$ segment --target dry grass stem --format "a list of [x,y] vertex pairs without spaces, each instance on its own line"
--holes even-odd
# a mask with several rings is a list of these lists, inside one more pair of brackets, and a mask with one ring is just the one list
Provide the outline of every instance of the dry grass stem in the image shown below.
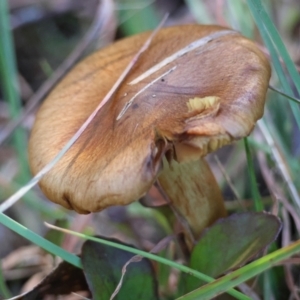
[[297,213],[294,208],[288,201],[284,195],[283,190],[282,192],[280,188],[267,164],[265,156],[261,153],[258,153],[258,159],[261,171],[264,179],[268,187],[270,193],[275,202],[282,203],[282,204],[292,217],[295,223],[298,233],[300,233],[300,219]]
[[261,299],[255,291],[250,286],[245,283],[241,284],[238,287],[242,293],[243,292],[246,295],[250,297],[253,300],[261,300]]
[[220,37],[231,34],[236,34],[238,33],[232,30],[222,30],[224,31],[219,31],[212,34],[199,39],[191,43],[185,47],[171,55],[152,67],[142,74],[130,82],[129,85],[133,85],[138,83],[161,69],[177,59],[190,52],[205,45],[209,42]]
[[300,198],[297,190],[290,175],[290,174],[274,140],[263,119],[258,121],[258,126],[266,141],[269,146],[277,166],[282,176],[282,177],[286,183],[291,196],[293,200],[296,205],[298,212],[300,212]]
[[[126,262],[122,269],[122,272],[120,280],[115,290],[112,295],[111,294],[110,300],[112,300],[116,297],[120,290],[122,286],[124,277],[126,273],[127,268],[130,263],[136,262],[140,262],[143,258],[143,257],[139,255],[136,255]],[[150,252],[151,253],[156,254],[164,249],[175,237],[175,236],[171,235],[173,236],[168,236],[162,239]]]
[[176,66],[174,66],[174,67],[170,69],[158,77],[154,80],[150,82],[150,83],[146,85],[135,94],[125,105],[119,114],[116,119],[117,120],[121,119],[122,117],[126,112],[133,102],[135,98],[145,91],[156,82],[162,78],[166,76],[170,73],[174,71],[176,68]]

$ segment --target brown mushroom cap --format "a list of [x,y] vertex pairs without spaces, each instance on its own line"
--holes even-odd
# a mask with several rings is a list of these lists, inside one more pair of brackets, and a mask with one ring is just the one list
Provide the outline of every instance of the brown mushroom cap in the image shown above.
[[[161,159],[167,153],[179,161],[192,158],[196,159],[232,141],[248,135],[253,128],[256,121],[262,116],[267,88],[270,75],[270,67],[267,60],[254,43],[237,33],[218,26],[187,25],[161,29],[111,99],[101,109],[81,136],[51,171],[44,176],[40,183],[42,190],[50,200],[81,213],[98,211],[112,205],[124,205],[136,200],[146,193],[156,179],[161,167]],[[29,144],[31,171],[35,174],[51,161],[95,109],[149,36],[148,32],[119,41],[91,55],[74,68],[46,99],[38,113]],[[185,47],[200,39],[205,42],[194,49]],[[181,49],[191,49],[182,54],[174,55]],[[138,77],[150,69],[154,72],[146,73],[144,77]],[[169,57],[174,57],[168,64],[165,59]]]

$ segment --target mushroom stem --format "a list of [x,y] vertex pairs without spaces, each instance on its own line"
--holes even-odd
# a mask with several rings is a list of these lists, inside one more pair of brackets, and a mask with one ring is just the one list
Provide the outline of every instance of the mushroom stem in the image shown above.
[[[197,240],[204,229],[212,224],[218,219],[226,216],[226,211],[221,191],[211,170],[207,162],[202,158],[196,161],[191,161],[183,163],[179,163],[173,160],[169,163],[164,161],[163,169],[158,179],[159,184],[164,191],[171,202],[172,206],[181,217],[185,219],[188,224],[193,235],[194,240]],[[184,228],[186,240],[189,248],[193,248],[193,241],[190,236],[190,232]]]

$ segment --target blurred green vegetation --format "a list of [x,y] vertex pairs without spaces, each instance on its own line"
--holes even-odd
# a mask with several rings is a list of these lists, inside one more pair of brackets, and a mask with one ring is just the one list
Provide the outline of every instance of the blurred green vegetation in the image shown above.
[[[27,141],[35,114],[31,111],[7,140],[1,140],[1,131],[6,131],[12,120],[17,119],[26,108],[43,83],[47,82],[72,51],[80,42],[92,24],[98,1],[63,0],[58,6],[51,5],[51,1],[12,1],[1,0],[0,5],[0,69],[1,75],[0,98],[0,203],[7,198],[30,179],[27,158]],[[110,29],[116,29],[116,35],[106,42],[155,28],[166,13],[171,13],[165,26],[195,22],[203,24],[218,24],[234,28],[257,42],[260,48],[271,58],[273,74],[270,85],[293,98],[300,99],[300,80],[299,76],[300,52],[300,16],[298,0],[247,0],[243,1],[193,0],[122,1],[118,0],[107,14],[112,14],[116,21],[109,23]],[[300,200],[298,192],[300,187],[300,162],[300,118],[299,105],[274,90],[269,90],[264,116],[253,133],[245,143],[246,152],[242,142],[219,151],[217,155],[225,171],[238,193],[239,201],[248,211],[263,210],[276,214],[283,221],[283,232],[267,251],[271,253],[286,246],[299,238],[300,210]],[[41,237],[47,234],[43,221],[65,220],[70,228],[110,236],[116,236],[149,251],[145,245],[155,245],[163,233],[167,235],[172,230],[167,214],[162,208],[148,209],[136,204],[126,208],[112,208],[94,217],[93,221],[83,221],[75,214],[48,202],[38,188],[34,188],[7,212],[16,222],[1,214],[0,242],[8,244],[6,252],[0,250],[0,258],[6,257],[17,246],[24,245],[23,239],[10,244],[7,235],[1,234],[5,226],[15,230],[35,244],[40,246],[70,262],[80,265],[79,258],[50,244]],[[257,279],[250,283],[255,295],[262,299],[297,299],[299,287],[299,259],[297,254],[286,264],[274,267],[265,272],[263,267]],[[242,211],[241,206],[235,205],[236,197],[229,183],[212,155],[209,161],[222,188],[231,212]],[[168,280],[177,278],[166,266],[158,265],[162,286],[162,299],[170,299],[177,293],[170,288]],[[19,293],[23,282],[35,274],[29,273],[25,276],[6,281],[14,294]],[[184,255],[177,253],[174,245],[163,252],[169,261],[183,261]],[[4,279],[9,272],[5,269],[0,274],[0,296],[9,297],[9,292]],[[91,40],[91,46],[83,52],[82,57],[97,48],[98,42],[106,34],[100,30],[96,42]],[[60,246],[71,245],[70,240],[59,236]],[[52,235],[52,241],[59,238]],[[7,28],[10,22],[12,29]]]

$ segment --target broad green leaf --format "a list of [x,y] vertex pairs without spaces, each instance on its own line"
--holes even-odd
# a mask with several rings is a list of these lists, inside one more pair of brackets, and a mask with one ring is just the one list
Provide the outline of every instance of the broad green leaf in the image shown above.
[[[207,282],[213,282],[214,280],[210,277],[204,274],[172,260],[169,260],[163,257],[147,252],[122,244],[111,241],[106,239],[90,236],[80,233],[66,229],[64,229],[51,225],[47,224],[48,227],[57,229],[69,234],[82,238],[111,247],[118,249],[144,257],[166,265],[172,267],[181,271],[185,274],[189,274]],[[228,293],[238,299],[245,300],[250,300],[249,297],[241,293],[236,290],[228,290]]]
[[275,251],[265,256],[250,263],[245,266],[234,271],[212,282],[181,297],[175,300],[199,300],[197,299],[205,300],[212,299],[217,296],[225,292],[229,289],[234,287],[258,275],[267,270],[286,259],[300,252],[300,239],[298,241],[278,250]]
[[[126,251],[125,251],[91,241],[84,242],[82,249],[82,260],[83,268],[88,284],[93,295],[93,299],[102,300],[109,300],[111,296],[114,292],[120,281],[123,267],[134,255]],[[114,300],[129,299],[158,300],[157,285],[152,266],[149,260],[145,258],[136,263],[130,263],[127,268],[120,291],[115,297]]]
[[[281,228],[281,224],[278,218],[273,215],[265,213],[246,212],[246,213],[235,214],[220,220],[212,226],[206,230],[193,250],[191,256],[190,267],[206,274],[212,277],[216,277],[231,269],[236,268],[244,264],[273,241],[275,240]],[[204,283],[200,283],[196,278],[189,277],[187,284],[189,291]]]

